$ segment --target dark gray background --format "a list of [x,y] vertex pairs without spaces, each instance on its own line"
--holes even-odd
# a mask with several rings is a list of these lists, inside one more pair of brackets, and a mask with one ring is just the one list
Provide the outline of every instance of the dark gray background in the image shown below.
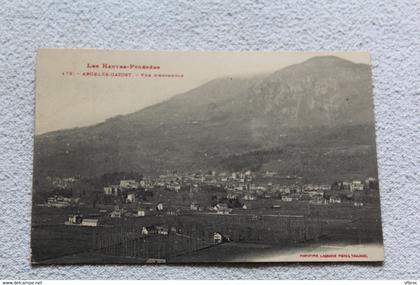
[[[11,278],[52,279],[71,278],[83,279],[96,278],[263,278],[319,278],[330,279],[353,278],[420,278],[420,191],[419,187],[420,137],[419,131],[420,121],[420,1],[414,1],[238,1],[134,1],[0,1],[0,201],[0,279]],[[136,49],[183,50],[369,50],[372,55],[375,109],[385,249],[385,263],[379,266],[367,265],[324,264],[316,265],[180,266],[89,266],[31,268],[29,262],[32,154],[33,134],[35,50],[40,47]]]

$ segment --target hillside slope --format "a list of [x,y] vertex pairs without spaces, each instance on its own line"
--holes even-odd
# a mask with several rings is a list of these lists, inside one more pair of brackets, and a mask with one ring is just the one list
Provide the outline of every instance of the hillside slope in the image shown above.
[[251,78],[228,78],[216,79],[185,93],[175,96],[169,100],[128,115],[114,117],[94,126],[54,132],[35,137],[35,174],[40,175],[75,175],[90,176],[116,171],[137,171],[146,174],[157,174],[167,170],[193,171],[201,169],[232,170],[246,169],[263,170],[278,170],[285,174],[297,174],[312,178],[343,176],[376,175],[376,159],[370,66],[357,64],[335,57],[316,57],[300,64],[293,65],[268,75]]

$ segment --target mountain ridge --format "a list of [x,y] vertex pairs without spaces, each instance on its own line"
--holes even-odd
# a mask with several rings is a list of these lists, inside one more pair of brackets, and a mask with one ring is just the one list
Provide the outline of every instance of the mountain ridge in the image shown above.
[[[327,133],[334,138],[334,133],[338,134],[335,141],[352,142],[348,149],[357,149],[358,145],[367,143],[370,147],[367,157],[369,174],[376,164],[371,77],[370,65],[353,63],[337,57],[314,57],[302,63],[289,66],[275,72],[250,78],[218,78],[188,91],[174,96],[167,100],[127,115],[116,116],[96,125],[42,134],[35,137],[35,170],[43,173],[72,174],[78,171],[86,175],[97,175],[118,170],[135,170],[147,173],[156,173],[171,169],[190,171],[201,169],[217,169],[230,170],[225,161],[234,155],[267,149],[276,149],[287,144],[302,145],[315,140],[314,150],[334,143],[322,139]],[[271,163],[268,155],[260,168],[281,166]],[[340,171],[324,166],[333,176]],[[311,164],[318,163],[322,157],[317,157]],[[341,128],[348,129],[347,133],[340,132]],[[291,171],[299,171],[296,165]],[[359,130],[369,130],[365,134]],[[355,155],[356,160],[363,159]]]

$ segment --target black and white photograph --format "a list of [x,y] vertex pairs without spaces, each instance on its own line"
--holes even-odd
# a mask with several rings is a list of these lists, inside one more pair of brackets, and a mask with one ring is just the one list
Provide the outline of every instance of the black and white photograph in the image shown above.
[[384,258],[376,149],[375,124],[370,57],[368,52],[222,52],[119,51],[86,49],[39,49],[37,53],[31,237],[31,264],[36,265],[79,264],[232,263],[252,262],[382,262]]

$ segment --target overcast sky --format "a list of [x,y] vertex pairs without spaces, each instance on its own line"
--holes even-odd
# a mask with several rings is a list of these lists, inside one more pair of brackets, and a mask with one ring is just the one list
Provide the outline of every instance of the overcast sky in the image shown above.
[[[40,134],[56,130],[90,125],[101,122],[108,118],[118,115],[131,113],[168,99],[173,96],[189,90],[216,78],[225,77],[245,76],[273,72],[289,65],[302,62],[314,56],[333,55],[359,63],[370,63],[369,53],[363,52],[234,52],[148,52],[126,51],[85,50],[44,49],[38,51],[37,61],[36,88],[36,111],[35,133]],[[94,65],[110,64],[125,65],[149,65],[160,66],[160,70],[144,71],[153,74],[183,74],[183,78],[101,77],[86,77],[79,75],[63,75],[63,72],[81,73],[86,71],[127,72],[141,73],[141,70],[116,70],[97,68],[87,68],[87,64]]]

